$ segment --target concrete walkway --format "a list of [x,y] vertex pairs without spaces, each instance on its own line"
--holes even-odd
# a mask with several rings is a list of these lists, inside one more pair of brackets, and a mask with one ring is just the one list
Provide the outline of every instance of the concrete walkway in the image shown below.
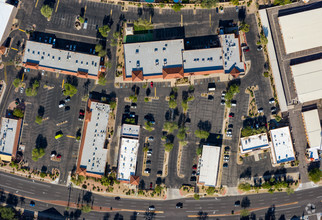
[[165,200],[172,200],[184,198],[180,193],[180,190],[178,189],[172,188],[168,188],[167,191],[167,199]]

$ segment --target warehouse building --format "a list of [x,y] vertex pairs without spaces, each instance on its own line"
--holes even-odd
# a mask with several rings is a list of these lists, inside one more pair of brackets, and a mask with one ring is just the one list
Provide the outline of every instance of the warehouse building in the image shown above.
[[53,48],[52,44],[41,43],[32,41],[27,41],[23,59],[23,64],[25,68],[55,72],[75,76],[82,78],[97,79],[99,78],[101,72],[105,70],[104,68],[100,66],[100,57],[93,55],[80,53],[72,51],[64,50]]
[[295,156],[293,146],[292,140],[290,132],[288,125],[287,127],[278,128],[276,129],[270,130],[270,134],[272,142],[272,153],[273,163],[278,164],[293,161],[295,160]]
[[77,165],[77,173],[80,175],[95,177],[99,178],[103,176],[105,172],[106,162],[107,157],[106,138],[106,131],[108,123],[109,118],[109,114],[111,110],[110,105],[94,101],[89,99],[86,112],[85,113],[85,120],[83,128],[83,134],[82,136]]
[[8,4],[7,4],[5,0],[0,0],[0,46],[2,46],[5,42],[10,34],[13,21],[17,13],[17,8],[12,5]]
[[203,145],[203,147],[201,159],[199,163],[200,173],[198,183],[206,186],[210,186],[215,187],[217,184],[218,172],[219,168],[220,156],[221,148],[217,146],[205,145]]
[[309,155],[309,158],[314,161],[319,160],[319,151],[321,151],[322,150],[321,145],[322,142],[320,118],[319,119],[319,114],[317,109],[313,109],[315,110],[306,111],[302,113],[305,128],[306,134],[307,139],[309,147],[308,151]]
[[1,121],[0,134],[0,161],[4,161],[9,162],[16,157],[17,150],[18,148],[21,131],[22,119],[13,119],[2,117]]
[[322,8],[315,9],[299,12],[291,14],[280,16],[278,18],[281,31],[284,42],[285,49],[287,54],[319,47],[322,46],[322,29],[318,27],[322,27]]
[[318,60],[311,61],[298,64],[294,65],[291,65],[291,69],[293,76],[297,94],[299,102],[303,103],[320,99],[322,98],[322,86],[321,82],[322,78],[322,59],[318,59]]
[[253,151],[258,150],[265,149],[270,147],[269,145],[268,138],[266,133],[261,133],[263,134],[259,134],[241,138],[241,142],[240,149],[242,154],[248,153]]

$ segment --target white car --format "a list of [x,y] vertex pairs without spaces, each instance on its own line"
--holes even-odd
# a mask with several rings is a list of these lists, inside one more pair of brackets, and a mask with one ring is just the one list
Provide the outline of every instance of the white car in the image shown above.
[[275,103],[275,99],[273,98],[272,97],[269,101],[269,104],[274,104]]
[[155,211],[155,207],[153,206],[149,206],[149,211]]

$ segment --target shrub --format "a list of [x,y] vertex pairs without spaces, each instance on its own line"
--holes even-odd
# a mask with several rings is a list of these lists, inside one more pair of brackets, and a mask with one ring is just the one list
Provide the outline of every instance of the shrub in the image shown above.
[[195,136],[201,139],[207,139],[209,136],[209,132],[199,129],[195,131]]
[[178,132],[177,137],[179,140],[184,140],[186,137],[186,128],[185,127],[181,127]]
[[98,56],[102,57],[106,56],[107,53],[106,50],[102,50],[98,52]]
[[[240,26],[240,31],[241,31],[245,33],[249,32],[249,26],[250,28],[249,24],[247,24],[244,22],[242,22]],[[238,5],[238,0],[236,0],[237,2]]]
[[82,17],[80,15],[78,19],[81,24],[83,24],[85,21],[86,20]]
[[43,5],[41,9],[41,14],[48,19],[49,18],[52,16],[53,10],[49,5]]
[[154,193],[159,194],[161,194],[161,192],[163,188],[164,187],[162,187],[159,185],[157,185],[154,190]]
[[264,45],[266,45],[268,42],[268,40],[264,33],[261,33],[260,38],[261,43]]
[[85,213],[88,213],[92,211],[92,208],[88,205],[84,205],[81,207],[81,211]]
[[110,101],[109,104],[111,109],[114,110],[116,107],[116,101]]
[[107,25],[105,25],[99,28],[99,32],[102,36],[103,37],[107,37],[109,32],[110,32],[110,27]]
[[177,107],[177,103],[176,100],[175,100],[171,98],[170,98],[169,102],[168,105],[169,103],[169,108],[174,109]]
[[309,171],[309,176],[310,180],[314,182],[315,183],[319,182],[322,176],[322,171],[319,170],[319,168],[315,168]]
[[22,118],[24,117],[24,113],[21,109],[17,108],[16,107],[13,111],[13,114],[15,117]]
[[263,75],[265,77],[269,77],[269,73],[268,72],[264,72]]
[[130,99],[132,103],[136,103],[137,101],[137,96],[136,95],[132,95],[128,98]]
[[78,91],[76,87],[68,83],[65,83],[64,86],[64,95],[66,96],[70,96],[70,97],[74,96],[77,92]]
[[216,191],[215,187],[208,187],[206,191],[208,195],[213,195]]
[[0,219],[9,220],[13,220],[17,219],[15,217],[16,214],[14,209],[10,207],[6,207],[0,206]]
[[250,215],[250,212],[246,209],[242,209],[240,213],[240,214],[242,217],[246,217]]
[[144,102],[149,102],[149,98],[147,97],[145,97],[144,100]]
[[140,18],[136,21],[134,21],[134,31],[142,31],[149,30],[153,29],[153,27],[152,23],[145,19],[142,19]]
[[173,5],[172,8],[175,12],[177,12],[181,10],[181,8],[185,7],[181,4],[179,3],[177,3]]
[[32,150],[32,159],[33,161],[37,161],[45,155],[45,150],[42,148],[36,148]]
[[201,5],[202,8],[206,8],[211,9],[209,8],[215,7],[218,2],[218,0],[202,0]]
[[41,172],[40,175],[41,178],[45,178],[47,175],[47,173],[43,172]]
[[231,3],[236,6],[239,5],[239,0],[231,0]]
[[199,200],[200,198],[199,194],[194,194],[194,198],[195,200]]
[[294,189],[289,187],[287,187],[286,192],[288,195],[293,194],[294,193]]
[[181,104],[183,109],[183,112],[186,113],[188,111],[189,107],[188,106],[188,102],[185,100],[183,100]]
[[170,152],[173,148],[174,144],[173,146],[173,143],[167,143],[163,146],[165,146],[165,151]]
[[196,150],[197,155],[200,156],[202,154],[202,150],[203,148],[202,147],[198,147]]
[[180,140],[179,143],[181,146],[185,146],[189,143],[186,141],[185,141]]
[[145,122],[144,126],[145,124],[145,127],[144,127],[147,131],[151,132],[153,129],[152,124],[149,122]]
[[97,44],[95,47],[95,51],[98,52],[100,52],[103,48],[104,47],[100,44]]
[[35,122],[40,125],[41,125],[43,120],[41,116],[37,115],[39,116],[36,116],[36,118]]
[[105,86],[107,81],[107,80],[105,76],[106,75],[101,74],[99,77],[98,82],[99,85]]
[[272,4],[277,5],[284,5],[289,4],[293,1],[289,0],[274,0],[274,3]]
[[20,86],[21,84],[21,80],[17,78],[15,80],[14,78],[13,85],[15,88],[16,88]]
[[251,185],[248,183],[241,183],[237,186],[239,187],[237,188],[243,191],[250,191],[251,189]]
[[163,130],[165,130],[170,133],[174,132],[173,131],[178,129],[178,126],[176,122],[165,122],[163,126]]

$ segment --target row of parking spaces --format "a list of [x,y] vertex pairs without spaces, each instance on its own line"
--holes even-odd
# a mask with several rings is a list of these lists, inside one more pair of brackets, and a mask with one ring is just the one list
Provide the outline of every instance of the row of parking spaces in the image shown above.
[[213,83],[220,82],[220,77],[213,77],[213,78],[197,79],[194,80],[194,85],[204,85],[208,86],[208,83]]
[[[153,87],[171,87],[171,83],[169,82],[153,82]],[[135,83],[120,83],[120,88],[132,88],[134,84]],[[137,84],[139,85],[143,85],[143,83],[139,83],[141,84]],[[148,83],[148,86],[150,86],[150,83]]]

